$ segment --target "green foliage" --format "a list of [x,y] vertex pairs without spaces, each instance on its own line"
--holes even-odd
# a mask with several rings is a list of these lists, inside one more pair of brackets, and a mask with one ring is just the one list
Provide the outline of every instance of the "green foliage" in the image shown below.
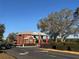
[[57,43],[53,41],[52,41],[48,44],[41,44],[41,47],[44,48],[49,48],[61,50],[68,50],[75,51],[79,51],[79,43],[73,42],[57,42]]
[[2,40],[3,36],[3,35],[5,31],[5,25],[4,24],[0,24],[0,39],[2,42],[3,38]]
[[8,39],[6,39],[8,43],[13,43],[16,39],[16,33],[10,33],[7,38]]
[[38,43],[38,39],[36,37],[35,40],[36,38],[36,43]]
[[60,43],[62,42],[58,43],[57,44],[57,49],[68,50],[68,48],[69,46],[71,50],[75,51],[79,51],[79,45],[75,42],[68,42]]

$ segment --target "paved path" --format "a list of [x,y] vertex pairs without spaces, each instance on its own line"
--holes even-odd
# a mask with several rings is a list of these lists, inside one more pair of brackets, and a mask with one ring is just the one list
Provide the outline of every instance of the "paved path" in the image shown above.
[[14,56],[18,59],[79,59],[79,55],[76,55],[64,53],[54,51],[50,51],[42,50],[38,48],[34,47],[22,48],[17,48],[19,47],[15,48],[12,49],[8,50],[7,49],[8,54],[10,54]]

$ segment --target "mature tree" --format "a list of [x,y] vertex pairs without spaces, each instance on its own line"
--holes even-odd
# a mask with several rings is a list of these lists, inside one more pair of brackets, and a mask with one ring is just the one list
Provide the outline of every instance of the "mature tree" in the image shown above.
[[75,26],[74,26],[76,30],[75,29],[75,34],[74,35],[79,33],[79,9],[78,7],[74,13],[74,21],[73,21]]
[[3,35],[5,31],[5,25],[4,24],[0,24],[0,41],[2,41]]
[[40,29],[41,33],[42,32],[48,31],[46,30],[48,26],[47,21],[48,21],[47,18],[43,18],[41,19],[40,20],[38,24],[37,23],[37,28]]
[[55,42],[56,40],[57,42],[57,36],[61,36],[61,41],[64,41],[64,37],[65,38],[69,35],[75,33],[75,31],[79,28],[75,28],[75,25],[76,21],[79,21],[74,19],[77,19],[73,17],[73,12],[71,10],[67,9],[65,9],[61,10],[61,11],[49,14],[47,18],[44,18],[39,21],[38,25],[38,29],[39,29],[43,32],[48,33],[51,39],[53,37]]
[[16,39],[16,33],[10,33],[7,38],[7,42],[9,43],[13,43]]

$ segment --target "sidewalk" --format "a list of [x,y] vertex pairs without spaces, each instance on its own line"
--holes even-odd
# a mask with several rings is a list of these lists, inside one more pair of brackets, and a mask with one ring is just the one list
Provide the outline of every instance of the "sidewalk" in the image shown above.
[[0,59],[15,59],[15,58],[11,56],[6,53],[0,53]]
[[61,50],[51,49],[43,48],[39,48],[42,50],[50,51],[54,52],[52,51],[59,52],[72,54],[79,55],[79,52],[69,51],[65,50]]
[[15,47],[22,48],[35,48],[37,46],[17,46]]

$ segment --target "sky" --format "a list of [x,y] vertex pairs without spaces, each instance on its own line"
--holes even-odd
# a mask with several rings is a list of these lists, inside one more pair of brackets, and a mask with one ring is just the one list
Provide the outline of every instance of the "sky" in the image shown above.
[[8,34],[12,32],[27,32],[27,31],[31,32],[31,31],[35,32],[39,32],[39,30],[37,28],[37,24],[40,19],[44,17],[45,17],[52,12],[58,11],[62,9],[67,8],[74,10],[78,7],[79,7],[79,0],[0,0],[0,24],[5,24],[6,29],[4,35],[6,38]]

